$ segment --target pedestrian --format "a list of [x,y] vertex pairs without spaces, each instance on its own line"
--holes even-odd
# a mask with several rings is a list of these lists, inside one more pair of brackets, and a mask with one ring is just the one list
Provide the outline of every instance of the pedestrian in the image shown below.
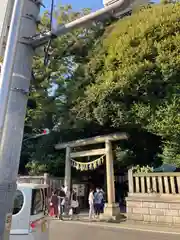
[[63,187],[61,187],[59,195],[60,199],[60,207],[61,205],[60,210],[61,215],[64,215],[65,211],[65,203],[66,199],[65,201],[66,195]]
[[58,208],[59,202],[58,197],[56,189],[54,192],[53,190],[50,200],[50,216],[57,218],[59,214],[58,213]]
[[63,199],[64,197],[65,199],[65,195],[64,191],[62,191],[61,187],[60,190],[58,192],[58,211],[59,215],[58,215],[60,220],[63,220],[62,216],[64,212]]
[[89,220],[93,219],[91,218],[94,217],[95,212],[94,209],[94,190],[92,189],[90,189],[88,200],[89,204]]
[[71,189],[70,192],[70,208],[69,213],[71,221],[74,217],[75,216],[76,216],[76,218],[79,213],[79,203],[76,191],[73,189]]
[[100,210],[100,213],[104,213],[104,209],[105,199],[105,193],[101,187],[100,189],[100,193],[102,193],[102,198]]
[[94,205],[96,218],[97,216],[99,219],[99,216],[101,212],[101,208],[102,204],[103,194],[98,187],[97,189],[96,187],[96,192],[94,194]]

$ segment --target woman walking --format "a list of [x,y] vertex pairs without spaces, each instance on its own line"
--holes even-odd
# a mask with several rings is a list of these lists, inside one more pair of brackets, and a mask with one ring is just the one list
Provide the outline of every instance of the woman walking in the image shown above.
[[52,194],[50,201],[50,216],[55,217],[57,218],[58,216],[58,209],[59,201],[56,189]]
[[61,188],[60,191],[59,195],[60,199],[60,211],[61,215],[64,215],[65,211],[65,200],[66,196],[65,192],[63,188]]
[[77,216],[79,213],[79,201],[78,203],[77,192],[76,194],[75,190],[71,189],[70,194],[70,208],[69,213],[71,221],[73,218],[73,216]]
[[89,220],[93,219],[91,218],[94,217],[95,212],[94,211],[94,190],[92,189],[90,189],[88,200],[89,204]]

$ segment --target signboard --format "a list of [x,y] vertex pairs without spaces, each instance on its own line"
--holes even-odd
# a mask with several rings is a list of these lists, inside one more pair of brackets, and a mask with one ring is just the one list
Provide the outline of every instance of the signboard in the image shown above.
[[85,185],[83,184],[79,184],[79,196],[85,196]]
[[83,184],[73,184],[73,186],[72,186],[75,191],[76,191],[77,195],[78,196],[83,197],[81,196],[85,196],[85,185]]

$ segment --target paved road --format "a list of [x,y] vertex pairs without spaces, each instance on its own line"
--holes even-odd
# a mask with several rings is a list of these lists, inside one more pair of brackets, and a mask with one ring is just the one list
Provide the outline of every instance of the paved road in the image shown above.
[[50,230],[50,240],[101,240],[99,239],[106,240],[167,240],[171,239],[172,240],[178,240],[180,239],[180,235],[175,235],[164,233],[159,233],[147,232],[141,231],[112,228],[93,226],[89,225],[65,222],[60,222],[56,220],[51,221]]

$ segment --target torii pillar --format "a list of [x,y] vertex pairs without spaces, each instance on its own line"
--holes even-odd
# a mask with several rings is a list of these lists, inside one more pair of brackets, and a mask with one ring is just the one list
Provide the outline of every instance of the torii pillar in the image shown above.
[[106,169],[107,187],[107,202],[105,205],[104,213],[103,217],[107,218],[111,218],[116,219],[117,217],[120,213],[119,205],[115,202],[115,190],[114,171],[114,165],[112,148],[112,144],[110,140],[106,140],[105,142],[106,158]]
[[66,147],[66,151],[65,166],[65,175],[64,182],[65,188],[66,186],[69,191],[71,187],[71,155],[70,157],[71,152],[71,148],[68,146]]

